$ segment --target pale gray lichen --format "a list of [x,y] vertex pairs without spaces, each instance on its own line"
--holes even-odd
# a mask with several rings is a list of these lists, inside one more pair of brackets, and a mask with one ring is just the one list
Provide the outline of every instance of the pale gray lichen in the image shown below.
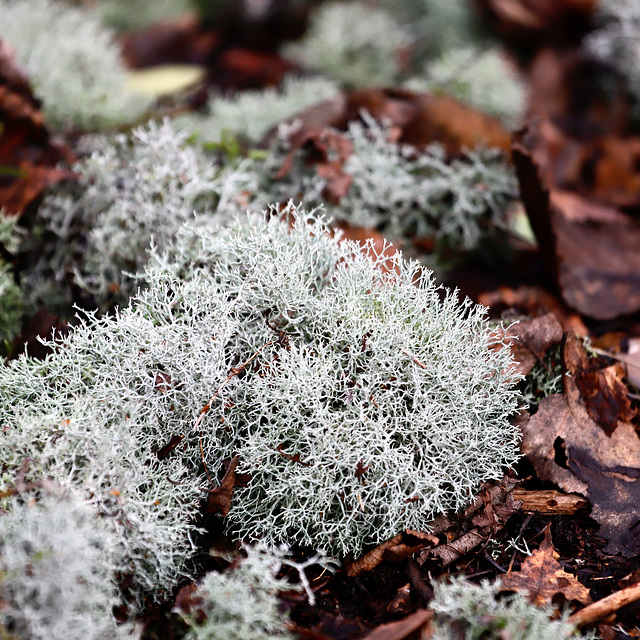
[[226,136],[240,137],[256,143],[260,141],[267,132],[275,126],[314,104],[333,97],[338,91],[336,84],[328,79],[318,77],[302,78],[287,76],[280,88],[269,87],[264,89],[242,91],[228,97],[217,95],[210,96],[204,112],[185,115],[176,119],[174,124],[177,128],[198,136],[198,140],[207,143],[222,143]]
[[113,559],[115,541],[107,523],[101,521],[96,511],[75,492],[45,492],[36,502],[32,497],[25,504],[16,497],[12,498],[7,511],[0,513],[0,636],[30,640],[98,640],[136,637],[130,627],[117,625],[112,609],[118,602]]
[[623,78],[636,103],[636,118],[640,120],[640,4],[634,0],[603,0],[598,5],[596,16],[596,29],[585,38],[585,47],[587,52],[602,61],[612,66]]
[[426,61],[436,59],[451,50],[470,46],[482,48],[487,45],[488,37],[483,28],[479,13],[473,3],[468,0],[449,0],[445,2],[438,0],[377,0],[376,4],[390,12],[398,22],[411,36],[412,53],[414,60],[420,65]]
[[309,207],[323,205],[331,216],[355,226],[378,229],[389,239],[402,241],[409,237],[434,237],[437,243],[458,251],[475,250],[484,241],[507,228],[508,210],[518,196],[517,180],[512,166],[499,150],[487,148],[468,150],[458,158],[448,159],[443,148],[434,143],[421,150],[392,140],[390,127],[363,113],[363,122],[353,121],[342,136],[352,147],[353,153],[344,161],[343,172],[352,178],[349,188],[337,204],[326,203],[323,193],[328,182],[305,163],[303,150],[296,151],[289,173],[281,180],[272,179],[281,167],[288,151],[286,139],[291,129],[283,128],[280,139],[274,140],[268,158],[261,162],[262,172],[254,170],[262,179],[253,206],[265,206],[271,201],[282,201],[290,198],[299,199]]
[[0,37],[15,49],[18,62],[26,69],[37,97],[41,99],[47,123],[56,128],[70,128],[91,129],[133,121],[141,116],[148,105],[147,100],[125,90],[126,75],[113,34],[104,28],[95,12],[55,0],[0,0]]
[[168,120],[161,123],[151,122],[134,130],[131,135],[119,134],[96,138],[94,152],[74,168],[80,174],[79,183],[56,191],[46,198],[38,213],[38,222],[53,238],[50,251],[42,252],[23,276],[24,285],[33,307],[41,304],[52,305],[50,288],[42,289],[41,282],[65,282],[73,271],[77,283],[92,294],[103,309],[115,303],[124,305],[142,282],[134,277],[143,273],[152,244],[161,249],[171,242],[181,225],[198,217],[213,218],[221,223],[243,209],[242,192],[253,189],[254,176],[243,173],[242,165],[232,169],[224,168],[212,158],[205,156],[196,146],[187,144],[186,134],[177,132]]
[[224,572],[213,571],[206,574],[199,583],[192,599],[205,616],[202,620],[192,613],[180,612],[189,627],[186,640],[253,640],[257,638],[268,640],[282,640],[295,637],[287,628],[288,616],[281,609],[277,596],[280,591],[301,591],[303,587],[300,583],[293,583],[278,574],[285,568],[291,566],[298,569],[303,580],[308,583],[304,569],[315,564],[330,571],[335,569],[333,561],[319,553],[302,564],[294,562],[289,558],[289,550],[286,546],[272,547],[258,544],[253,546],[245,545],[246,557],[240,563]]
[[222,382],[227,370],[225,347],[232,324],[222,293],[194,289],[192,283],[159,283],[147,291],[132,307],[101,319],[85,317],[66,340],[50,343],[53,354],[41,362],[24,356],[0,368],[0,457],[3,478],[15,478],[25,460],[30,460],[29,479],[49,478],[90,495],[101,514],[111,515],[118,542],[114,563],[122,574],[132,576],[132,596],[140,606],[146,597],[163,598],[193,567],[198,510],[203,493],[199,489],[201,465],[197,439],[192,435],[181,444],[178,456],[168,462],[158,459],[157,452],[175,436],[188,432],[201,410],[201,399]]
[[20,332],[21,326],[23,306],[23,299],[22,292],[15,282],[13,272],[11,265],[0,263],[0,353],[7,353],[10,349],[14,338]]
[[[4,471],[16,473],[23,459],[35,459],[34,475],[49,476],[91,492],[103,512],[118,514],[121,564],[130,568],[138,598],[172,588],[190,566],[204,461],[212,477],[223,473],[223,462],[239,454],[241,471],[251,474],[249,486],[235,489],[227,523],[235,536],[277,544],[285,542],[324,548],[334,554],[357,553],[408,528],[423,530],[438,513],[467,505],[481,482],[498,477],[518,458],[519,431],[509,422],[519,403],[509,349],[491,350],[497,338],[487,330],[484,309],[438,288],[429,273],[398,255],[369,257],[357,245],[328,235],[326,224],[289,206],[284,219],[259,217],[223,230],[205,220],[183,231],[175,245],[163,253],[156,252],[146,271],[147,289],[134,298],[130,307],[103,319],[88,317],[64,340],[52,345],[53,354],[42,362],[23,357],[0,369],[0,416]],[[166,460],[158,460],[156,453],[181,434],[180,444]]]
[[382,9],[373,8],[365,2],[357,1],[348,3],[332,1],[321,4],[314,13],[307,33],[302,41],[286,46],[283,52],[299,61],[308,68],[325,74],[331,79],[352,86],[362,86],[394,83],[401,74],[400,59],[401,48],[410,45],[410,37],[388,12]]
[[191,0],[98,0],[96,8],[103,22],[109,27],[119,32],[142,29],[156,22],[174,18],[187,11],[191,8]]
[[[239,536],[275,544],[284,541],[325,548],[336,554],[359,553],[365,545],[381,542],[404,528],[423,529],[437,513],[466,505],[481,481],[501,476],[503,466],[517,460],[518,431],[508,421],[517,408],[518,394],[509,384],[510,357],[506,350],[492,351],[482,309],[439,290],[428,272],[398,256],[367,258],[356,245],[327,238],[323,224],[294,215],[292,229],[275,219],[213,234],[203,229],[174,248],[174,269],[188,279],[203,278],[201,286],[227,291],[238,327],[231,352],[239,364],[258,350],[252,373],[244,375],[226,403],[216,399],[216,410],[208,412],[202,437],[208,466],[219,470],[221,460],[239,453],[241,469],[253,476],[247,488],[237,488],[228,520]],[[287,345],[267,344],[278,337],[274,329],[285,332]]]
[[497,48],[483,50],[468,46],[446,50],[442,55],[426,64],[422,75],[407,81],[406,86],[414,90],[438,93],[444,92],[488,115],[498,118],[508,127],[515,128],[520,124],[524,111],[526,95],[525,83],[504,53]]
[[500,640],[504,638],[511,640],[550,640],[580,635],[574,626],[567,621],[567,615],[555,620],[556,612],[552,607],[535,607],[520,593],[499,598],[500,588],[499,582],[492,583],[485,581],[478,585],[459,577],[454,579],[449,583],[435,583],[435,597],[429,607],[435,614],[432,640]]
[[[21,329],[23,309],[23,293],[16,281],[12,266],[0,260],[0,353],[5,355],[10,353],[14,339]],[[23,230],[18,226],[16,217],[8,215],[0,207],[0,245],[8,254],[14,254],[18,251],[24,235]]]

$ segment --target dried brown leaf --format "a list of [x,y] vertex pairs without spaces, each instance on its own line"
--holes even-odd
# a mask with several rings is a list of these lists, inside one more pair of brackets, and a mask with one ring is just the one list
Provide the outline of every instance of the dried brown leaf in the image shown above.
[[543,399],[535,415],[520,426],[523,434],[522,449],[542,481],[551,481],[568,493],[578,493],[588,498],[592,505],[592,516],[600,525],[600,535],[609,541],[605,551],[631,556],[640,552],[640,533],[637,526],[640,518],[640,441],[633,424],[621,421],[610,437],[592,420],[581,398],[573,377],[567,376],[565,380],[566,396],[558,394]]
[[627,422],[634,418],[636,413],[628,396],[628,390],[623,378],[626,372],[624,367],[620,362],[609,366],[603,366],[604,361],[597,358],[589,358],[581,340],[575,336],[568,336],[564,350],[564,358],[566,367],[573,375],[590,417],[610,436],[616,428],[619,421]]
[[431,636],[428,632],[429,624],[432,618],[432,612],[425,609],[420,609],[402,620],[389,623],[378,626],[361,639],[364,640],[404,640],[413,636],[417,631],[422,630],[426,637]]
[[549,313],[539,317],[522,320],[508,328],[505,335],[513,353],[514,359],[517,363],[517,372],[526,375],[531,371],[537,362],[541,361],[548,349],[560,343],[563,336],[563,331],[562,327],[554,314]]
[[41,195],[49,186],[62,180],[77,177],[70,171],[56,168],[59,161],[73,162],[73,155],[66,145],[54,143],[45,127],[39,103],[31,92],[26,74],[20,68],[15,61],[13,50],[7,44],[0,40],[0,77],[3,81],[0,85],[0,208],[4,208],[10,214],[21,215],[29,204]]
[[551,604],[554,597],[560,593],[569,601],[576,601],[586,605],[591,602],[589,590],[580,583],[575,576],[564,571],[557,559],[558,555],[555,551],[552,542],[549,524],[545,531],[545,537],[540,547],[524,560],[520,571],[506,574],[501,576],[501,584],[504,589],[518,592],[523,591],[527,593],[531,602],[537,606],[543,606]]
[[232,496],[236,478],[236,469],[239,462],[239,457],[237,454],[230,462],[227,470],[221,482],[219,487],[213,489],[208,491],[208,500],[206,512],[210,514],[218,513],[224,517],[228,514],[231,504]]

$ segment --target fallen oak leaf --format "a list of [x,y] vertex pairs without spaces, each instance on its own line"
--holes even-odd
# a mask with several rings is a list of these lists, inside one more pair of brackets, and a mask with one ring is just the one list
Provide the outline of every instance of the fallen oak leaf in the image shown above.
[[513,308],[523,314],[535,316],[541,313],[553,313],[560,323],[564,331],[575,333],[582,336],[588,335],[589,331],[580,316],[570,311],[568,307],[559,299],[540,287],[528,286],[521,286],[516,289],[502,286],[496,290],[482,293],[478,296],[478,302],[491,309],[493,313]]
[[595,319],[606,320],[632,313],[640,309],[640,290],[637,274],[640,269],[640,221],[617,208],[613,204],[600,202],[591,195],[576,193],[573,184],[563,185],[555,174],[555,154],[559,153],[559,164],[566,164],[565,151],[569,145],[563,133],[547,120],[536,120],[515,135],[513,146],[513,158],[519,180],[522,199],[543,256],[567,304],[581,313]]
[[[298,123],[298,128],[290,133],[289,142],[292,150],[298,150],[322,130],[328,128],[346,131],[350,122],[361,119],[362,112],[366,112],[377,121],[387,122],[397,138],[397,142],[421,149],[433,142],[439,142],[445,149],[448,156],[458,155],[466,149],[472,149],[478,146],[497,148],[508,154],[511,148],[511,135],[498,120],[481,113],[449,96],[418,92],[407,89],[390,87],[357,89],[340,93],[332,99],[324,101],[300,112],[286,121]],[[277,133],[275,128],[266,134],[264,144]]]
[[592,602],[588,589],[581,584],[574,575],[567,573],[556,559],[558,555],[553,546],[550,530],[550,524],[545,527],[545,537],[539,548],[523,561],[521,571],[504,574],[500,577],[502,588],[509,591],[526,592],[530,601],[537,606],[551,605],[554,597],[559,593],[565,597],[567,601],[576,601],[586,605]]

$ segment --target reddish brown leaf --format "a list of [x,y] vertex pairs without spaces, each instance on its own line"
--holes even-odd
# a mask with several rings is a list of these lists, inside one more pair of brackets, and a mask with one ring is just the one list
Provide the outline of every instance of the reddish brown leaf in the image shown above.
[[436,548],[424,550],[418,558],[418,563],[422,564],[432,557],[436,557],[444,566],[453,563],[485,542],[503,528],[510,516],[519,509],[519,504],[513,500],[513,490],[518,483],[505,476],[499,483],[491,481],[485,483],[472,503],[459,517],[461,522],[449,522],[446,518],[436,519],[433,528],[433,533],[446,534],[446,542],[439,544]]
[[142,30],[124,35],[121,39],[121,46],[123,59],[130,68],[142,68],[156,65],[184,63],[189,64],[204,64],[219,46],[220,37],[215,30],[202,30],[196,15],[185,15],[181,17],[165,21],[157,22]]
[[620,362],[604,367],[601,359],[589,359],[580,339],[574,336],[569,336],[565,344],[564,357],[567,369],[574,375],[575,381],[591,418],[610,436],[616,428],[619,421],[627,422],[636,416],[636,411],[632,406],[628,394],[628,389],[622,379],[626,373],[624,367]]
[[287,453],[282,449],[283,445],[281,443],[276,449],[277,452],[285,458],[295,463],[299,464],[303,466],[310,466],[310,464],[302,461],[299,453],[294,454],[294,455]]
[[569,601],[576,601],[586,605],[591,602],[589,590],[580,583],[575,576],[566,572],[557,560],[558,556],[553,547],[550,530],[550,525],[547,525],[544,540],[538,549],[533,552],[523,563],[520,571],[506,574],[501,576],[502,587],[507,590],[519,592],[523,591],[527,593],[531,602],[537,606],[551,605],[554,596],[560,593]]
[[279,85],[287,73],[293,69],[292,64],[276,53],[271,53],[260,51],[255,51],[245,48],[230,48],[223,52],[210,72],[210,78],[212,83],[218,86],[245,89]]
[[387,259],[381,264],[381,269],[387,273],[391,272],[394,268],[394,263],[391,257],[396,254],[398,250],[397,246],[389,242],[378,230],[353,226],[344,221],[335,221],[337,222],[333,225],[342,231],[341,240],[350,240],[356,242],[363,248],[365,253],[374,259],[383,256]]
[[163,393],[167,393],[172,387],[172,380],[170,375],[162,372],[157,372],[155,379],[155,389]]
[[424,549],[428,546],[433,546],[439,542],[436,536],[426,533],[408,530],[386,541],[357,560],[347,566],[347,576],[354,577],[370,571],[386,560],[394,562],[399,562]]
[[172,437],[168,443],[156,452],[156,456],[158,460],[162,461],[164,459],[181,443],[185,436],[181,434]]
[[376,119],[388,122],[394,135],[394,140],[421,148],[433,142],[440,142],[451,155],[459,154],[463,149],[473,148],[479,145],[495,147],[509,154],[511,146],[510,133],[497,121],[445,95],[434,95],[395,88],[379,89],[366,88],[343,93],[296,114],[293,119],[300,123],[300,128],[293,132],[289,141],[293,150],[299,149],[309,140],[317,136],[319,131],[329,128],[346,130],[349,122],[360,119],[364,110]]
[[236,478],[236,469],[239,462],[239,457],[237,454],[230,462],[227,470],[221,482],[219,487],[208,491],[208,500],[206,512],[210,514],[218,513],[225,517],[229,512],[231,505],[232,496]]
[[524,43],[533,44],[546,42],[552,39],[557,42],[570,40],[587,28],[590,18],[596,7],[596,0],[476,0],[476,3],[493,29],[505,38],[520,44]]
[[513,309],[523,314],[536,316],[542,313],[553,313],[562,326],[563,331],[574,333],[578,335],[588,335],[588,330],[584,323],[578,315],[571,312],[563,302],[540,287],[522,286],[515,289],[502,287],[497,290],[483,293],[478,297],[478,301],[491,309],[494,315],[499,314],[501,310]]
[[510,133],[497,121],[457,101],[449,96],[415,92],[403,89],[364,89],[353,91],[349,94],[346,121],[356,120],[364,109],[378,120],[386,120],[399,129],[398,141],[421,148],[433,142],[440,142],[450,154],[456,154],[465,149],[483,145],[501,149],[506,153],[510,152],[511,144]]
[[355,474],[356,478],[360,479],[363,477],[370,467],[369,465],[365,466],[362,461],[358,461],[357,465],[356,466]]
[[185,615],[191,617],[198,625],[202,625],[206,620],[206,615],[205,611],[206,607],[204,599],[198,592],[196,583],[189,583],[179,588],[174,604],[174,607]]

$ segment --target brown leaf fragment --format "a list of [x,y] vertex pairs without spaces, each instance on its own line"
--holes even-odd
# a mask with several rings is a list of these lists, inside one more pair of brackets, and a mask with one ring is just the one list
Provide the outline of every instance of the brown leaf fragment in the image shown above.
[[402,535],[400,534],[386,541],[357,560],[351,563],[347,568],[347,575],[350,577],[355,577],[365,572],[370,571],[380,564],[384,558],[384,551],[389,548],[396,546],[401,543]]
[[385,608],[387,613],[395,617],[402,615],[407,615],[413,607],[411,601],[411,586],[409,582],[398,589],[393,599],[389,602]]
[[610,436],[616,428],[619,420],[629,422],[637,414],[628,396],[628,390],[622,379],[625,374],[625,369],[619,362],[598,371],[588,372],[575,378],[590,416],[599,424],[606,434]]
[[616,428],[619,421],[627,422],[635,417],[636,411],[632,406],[627,387],[623,380],[625,369],[621,363],[603,367],[604,360],[597,358],[589,358],[581,340],[575,336],[568,336],[564,347],[564,358],[566,367],[573,375],[577,386],[591,418],[610,436]]
[[567,601],[576,601],[586,605],[591,602],[589,590],[580,583],[575,576],[564,571],[557,559],[558,555],[555,551],[552,542],[549,524],[545,531],[545,537],[540,547],[524,560],[520,571],[505,574],[501,576],[501,582],[503,589],[518,592],[523,591],[527,593],[530,601],[537,606],[550,605],[554,597],[559,593],[563,595]]
[[347,568],[347,576],[354,577],[372,570],[384,561],[399,562],[428,547],[437,545],[439,541],[437,537],[426,533],[408,530],[386,541],[360,558],[351,563]]
[[485,18],[497,32],[507,39],[521,43],[542,43],[548,41],[568,41],[588,25],[588,21],[596,6],[596,0],[476,0],[476,4],[481,10]]
[[640,516],[640,441],[633,424],[621,421],[610,437],[592,420],[583,402],[573,377],[567,375],[565,379],[566,395],[557,394],[546,398],[542,401],[536,414],[520,426],[523,436],[521,449],[533,465],[540,480],[553,482],[566,492],[581,494],[588,498],[593,507],[591,516],[600,524],[600,535],[609,541],[604,550],[609,553],[622,553],[626,558],[640,552],[640,532],[637,527]]
[[[345,131],[349,122],[360,119],[364,111],[377,120],[389,123],[395,141],[413,146],[420,149],[433,142],[438,142],[443,145],[449,155],[459,154],[465,149],[475,148],[479,145],[497,148],[509,154],[511,147],[511,135],[500,122],[465,105],[446,95],[436,95],[399,88],[365,88],[341,93],[334,98],[320,103],[300,112],[290,119],[300,123],[299,129],[292,133],[289,142],[293,149],[299,149],[320,131],[329,128]],[[267,134],[267,139],[273,135],[272,131]]]
[[428,557],[434,557],[439,558],[443,565],[446,566],[455,562],[468,553],[487,541],[488,537],[482,534],[475,529],[462,535],[456,539],[441,545],[434,549],[427,551],[420,555],[419,562],[424,563]]
[[239,456],[237,455],[232,458],[229,464],[228,468],[221,482],[219,487],[208,490],[208,501],[206,511],[209,514],[220,513],[224,518],[228,513],[230,509],[233,491],[235,484],[236,469],[239,462]]
[[283,446],[281,443],[275,450],[281,455],[288,460],[297,464],[304,466],[310,466],[310,464],[302,461],[299,453],[293,454],[293,455],[283,451]]
[[515,360],[518,364],[516,372],[526,375],[532,370],[536,363],[541,361],[548,349],[555,345],[559,344],[563,336],[562,327],[554,314],[548,313],[540,317],[522,320],[508,328],[505,335],[510,346]]
[[364,640],[404,640],[410,638],[417,637],[413,634],[420,630],[424,631],[422,637],[430,637],[429,628],[433,613],[425,609],[420,609],[402,620],[389,623],[378,626],[361,639]]
[[180,588],[175,598],[174,607],[186,615],[192,616],[197,625],[202,625],[206,619],[204,599],[198,593],[197,585],[194,583],[188,583]]
[[356,466],[355,474],[356,478],[360,479],[363,477],[370,467],[370,465],[365,466],[362,461],[358,461],[357,465]]
[[[432,549],[427,549],[421,553],[417,560],[421,566],[430,558],[436,557],[446,566],[456,561],[483,543],[502,529],[511,515],[520,509],[513,497],[513,490],[517,483],[506,477],[500,482],[486,482],[470,506],[460,515],[462,526],[450,522],[448,529],[441,529],[437,532],[446,532],[447,541]],[[434,532],[438,529],[434,525]]]
[[399,141],[420,149],[433,142],[440,142],[450,154],[456,154],[465,149],[474,148],[481,145],[497,148],[509,154],[511,146],[510,134],[499,121],[479,112],[447,95],[437,95],[396,88],[374,89],[353,90],[349,95],[347,121],[357,119],[363,110],[369,112],[375,119],[389,121],[400,129]]
[[323,191],[323,195],[329,203],[336,205],[340,203],[341,199],[347,194],[353,182],[353,176],[344,172],[343,167],[336,162],[332,162],[316,166],[316,172],[319,177],[326,181],[326,185]]
[[167,444],[157,451],[156,454],[157,459],[160,461],[164,460],[182,441],[185,437],[184,433],[179,435],[174,435]]
[[[559,170],[571,163],[571,154],[579,143],[568,138],[547,120],[538,120],[516,135],[513,145],[513,156],[519,179],[523,202],[543,255],[567,304],[581,313],[596,319],[605,320],[636,312],[640,307],[640,220],[621,211],[603,197],[598,199],[592,191],[582,189],[567,176],[557,174]],[[578,160],[577,175],[583,175],[584,161]],[[591,150],[585,159],[592,159]]]
[[552,313],[561,324],[563,331],[571,332],[580,335],[588,335],[589,331],[579,316],[571,311],[562,301],[540,287],[522,286],[515,289],[507,287],[500,287],[499,289],[482,293],[478,298],[479,303],[492,309],[493,316],[502,309],[513,309],[520,313],[535,316],[548,313]]
[[353,152],[353,146],[346,136],[336,131],[329,129],[298,129],[290,138],[291,147],[281,167],[275,176],[276,181],[284,178],[290,171],[295,157],[299,149],[305,147],[305,159],[308,164],[313,165],[318,176],[324,179],[326,184],[322,194],[333,204],[338,204],[348,191],[353,181],[352,176],[344,172],[343,165]]
[[172,380],[170,375],[166,373],[162,372],[157,372],[155,379],[155,389],[163,393],[167,393],[172,387]]
[[333,226],[341,231],[340,241],[347,240],[356,242],[363,250],[365,254],[375,260],[379,257],[384,257],[385,259],[380,266],[381,270],[385,273],[389,273],[397,269],[397,265],[394,262],[393,256],[398,252],[398,247],[389,241],[378,231],[374,229],[359,227],[350,224],[345,221],[335,221]]

